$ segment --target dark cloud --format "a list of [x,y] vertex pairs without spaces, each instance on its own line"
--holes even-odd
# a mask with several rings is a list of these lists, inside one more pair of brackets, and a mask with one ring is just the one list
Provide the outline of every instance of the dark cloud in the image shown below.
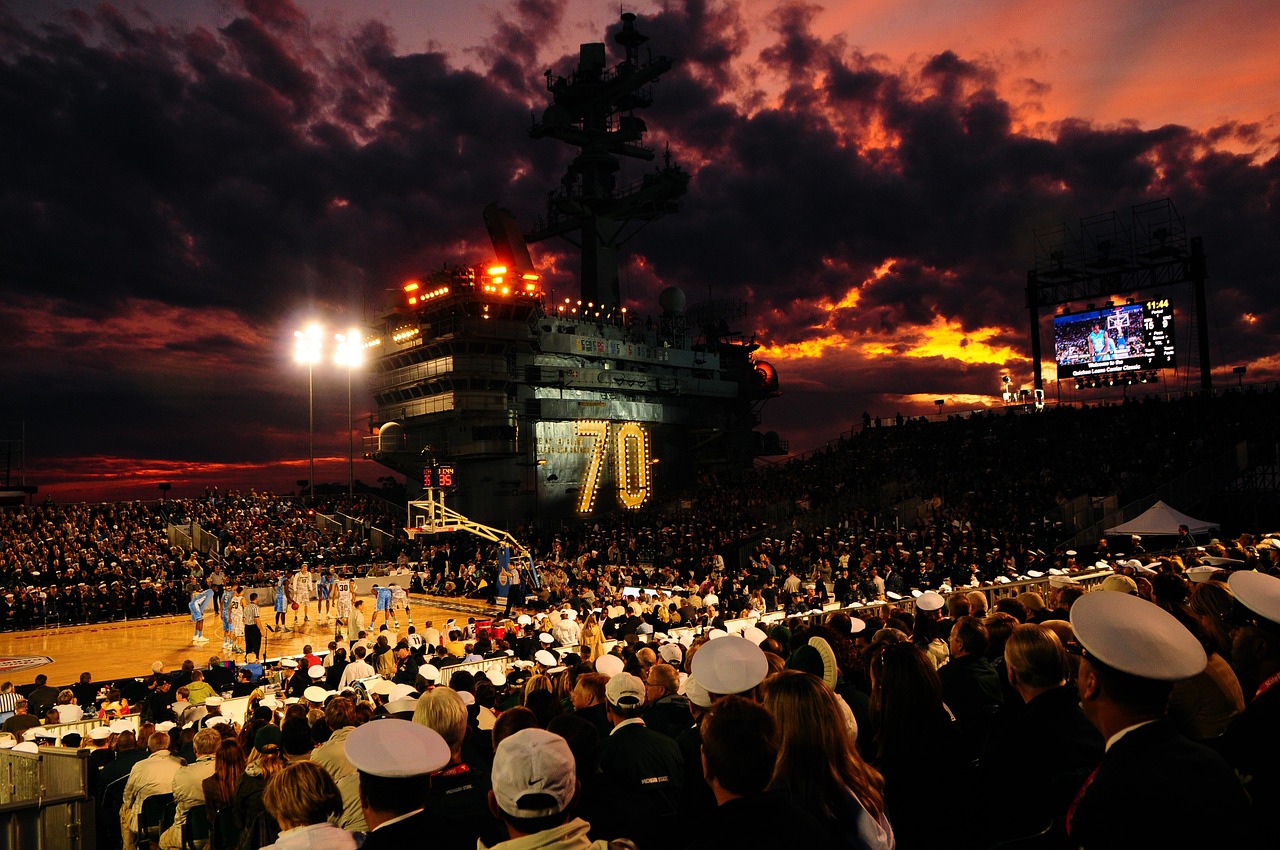
[[[13,325],[27,331],[0,344],[12,367],[0,388],[18,416],[49,421],[50,453],[86,452],[83,422],[58,417],[70,399],[89,412],[101,441],[150,455],[266,458],[293,450],[280,422],[297,421],[299,384],[279,359],[281,326],[309,304],[351,319],[406,277],[446,261],[476,261],[489,253],[479,210],[497,199],[530,227],[573,152],[526,137],[529,117],[545,108],[544,69],[568,73],[577,58],[541,56],[538,36],[562,31],[568,2],[515,1],[501,15],[474,71],[441,52],[399,53],[387,27],[367,21],[342,32],[315,26],[293,3],[244,0],[219,28],[166,26],[107,6],[38,25],[0,18],[0,295]],[[844,340],[830,356],[779,363],[787,396],[770,410],[769,426],[818,428],[815,410],[860,410],[914,392],[990,393],[993,364],[946,357],[899,357],[888,370],[860,347],[876,339],[906,354],[904,341],[939,319],[990,346],[1026,347],[1025,273],[1034,262],[1032,229],[1169,195],[1209,249],[1219,362],[1274,360],[1272,279],[1280,261],[1280,162],[1241,151],[1275,144],[1258,124],[1229,122],[1202,133],[1183,127],[1097,126],[1083,119],[1061,120],[1036,137],[1022,128],[1051,83],[1021,78],[1003,86],[1004,69],[948,50],[905,65],[814,33],[815,6],[793,3],[777,7],[764,50],[748,56],[749,29],[738,3],[699,0],[675,5],[638,23],[654,54],[674,56],[678,66],[656,86],[649,143],[671,151],[695,175],[682,212],[638,237],[624,281],[635,304],[651,305],[661,287],[678,283],[697,301],[708,296],[746,300],[742,325],[772,345]],[[147,310],[181,313],[145,339],[148,372],[138,370],[139,356],[102,348],[87,320],[105,323]],[[576,262],[552,243],[533,246],[558,292],[568,290]],[[13,304],[44,310],[63,336],[48,339],[36,317]],[[623,177],[633,178],[653,166],[628,162]]]

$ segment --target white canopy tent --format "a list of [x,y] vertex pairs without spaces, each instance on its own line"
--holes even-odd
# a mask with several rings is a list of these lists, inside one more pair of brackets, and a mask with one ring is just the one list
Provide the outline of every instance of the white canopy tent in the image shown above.
[[1186,525],[1192,533],[1200,533],[1219,528],[1219,524],[1201,520],[1185,515],[1162,501],[1157,501],[1153,506],[1134,519],[1106,530],[1107,535],[1137,534],[1142,535],[1176,535],[1180,525]]

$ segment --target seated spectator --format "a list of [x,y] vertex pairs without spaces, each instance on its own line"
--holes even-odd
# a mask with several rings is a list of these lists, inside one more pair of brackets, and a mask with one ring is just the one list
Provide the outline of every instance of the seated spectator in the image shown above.
[[632,837],[643,846],[656,842],[676,825],[676,815],[681,807],[684,778],[684,759],[675,740],[648,728],[641,717],[644,705],[645,687],[640,678],[624,672],[613,676],[606,687],[606,707],[613,730],[600,746],[600,769],[623,793],[644,809],[647,815]]
[[279,825],[281,831],[276,841],[264,850],[355,850],[357,844],[351,833],[329,823],[329,819],[340,816],[343,808],[342,799],[334,781],[325,769],[308,761],[301,761],[283,768],[267,786],[262,797],[267,811]]
[[214,688],[204,680],[204,672],[198,669],[194,669],[190,672],[191,680],[187,686],[188,692],[188,700],[194,706],[202,706],[207,698],[216,694]]
[[248,846],[259,847],[272,841],[278,832],[278,827],[262,805],[262,794],[269,781],[285,767],[281,747],[281,730],[273,725],[266,725],[257,730],[254,736],[253,749],[248,758],[245,770],[238,780],[234,794],[233,803],[237,831],[243,836],[246,830],[250,831],[249,840],[258,842]]
[[133,767],[124,789],[123,804],[120,813],[121,833],[125,850],[132,850],[136,845],[136,835],[138,828],[138,820],[145,799],[153,795],[172,794],[174,778],[184,762],[170,752],[170,736],[164,732],[153,732],[147,740],[148,756]]
[[215,752],[213,773],[202,781],[202,788],[210,822],[216,822],[218,813],[232,804],[239,777],[244,772],[246,764],[244,753],[239,744],[234,738],[221,739]]
[[202,783],[214,773],[216,751],[222,740],[219,733],[212,729],[202,729],[193,738],[195,760],[179,769],[173,779],[173,791],[175,806],[175,821],[161,836],[160,850],[182,850],[182,834],[189,810],[207,804]]
[[69,723],[76,722],[82,719],[84,712],[77,703],[77,699],[73,691],[69,689],[65,689],[58,693],[57,702],[52,709],[58,713],[58,723]]
[[0,727],[0,731],[12,734],[21,741],[24,731],[39,726],[41,721],[39,717],[28,713],[29,705],[27,699],[18,699],[14,704],[14,715],[6,720]]

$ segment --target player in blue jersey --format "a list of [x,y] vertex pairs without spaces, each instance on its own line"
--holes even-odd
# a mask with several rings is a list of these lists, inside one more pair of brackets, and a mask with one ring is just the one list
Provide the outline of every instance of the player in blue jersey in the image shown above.
[[234,589],[224,584],[222,594],[218,595],[216,585],[214,589],[214,599],[216,609],[220,605],[223,633],[223,651],[234,651],[235,643],[233,639],[230,603],[235,594]]
[[203,635],[204,608],[213,597],[215,592],[212,588],[208,588],[193,594],[189,606],[194,628],[192,644],[199,644],[209,642]]
[[392,591],[390,587],[381,587],[376,584],[372,586],[375,594],[375,611],[371,619],[370,626],[371,631],[376,630],[378,613],[382,612],[384,624],[390,624],[390,618],[392,599]]
[[286,618],[285,614],[288,600],[287,587],[287,575],[282,571],[277,578],[274,597],[275,627],[270,627],[272,631],[285,631]]
[[334,580],[330,569],[326,566],[322,570],[316,584],[318,615],[323,622],[328,622],[330,611],[330,601]]

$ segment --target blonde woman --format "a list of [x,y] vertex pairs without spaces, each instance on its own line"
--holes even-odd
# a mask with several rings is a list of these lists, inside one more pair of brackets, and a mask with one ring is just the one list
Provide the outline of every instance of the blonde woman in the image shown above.
[[582,627],[580,637],[580,645],[584,648],[590,650],[590,657],[595,660],[604,654],[604,634],[595,613],[591,612],[587,617]]
[[281,746],[281,729],[271,724],[258,729],[254,737],[253,748],[247,760],[245,771],[237,782],[232,805],[234,810],[237,832],[243,834],[264,812],[263,793],[270,780],[285,767]]
[[352,834],[330,823],[329,819],[336,819],[343,814],[342,796],[334,781],[325,769],[309,761],[300,761],[281,770],[265,789],[263,799],[266,810],[276,821],[280,829],[279,838],[263,850],[355,850],[357,844]]

